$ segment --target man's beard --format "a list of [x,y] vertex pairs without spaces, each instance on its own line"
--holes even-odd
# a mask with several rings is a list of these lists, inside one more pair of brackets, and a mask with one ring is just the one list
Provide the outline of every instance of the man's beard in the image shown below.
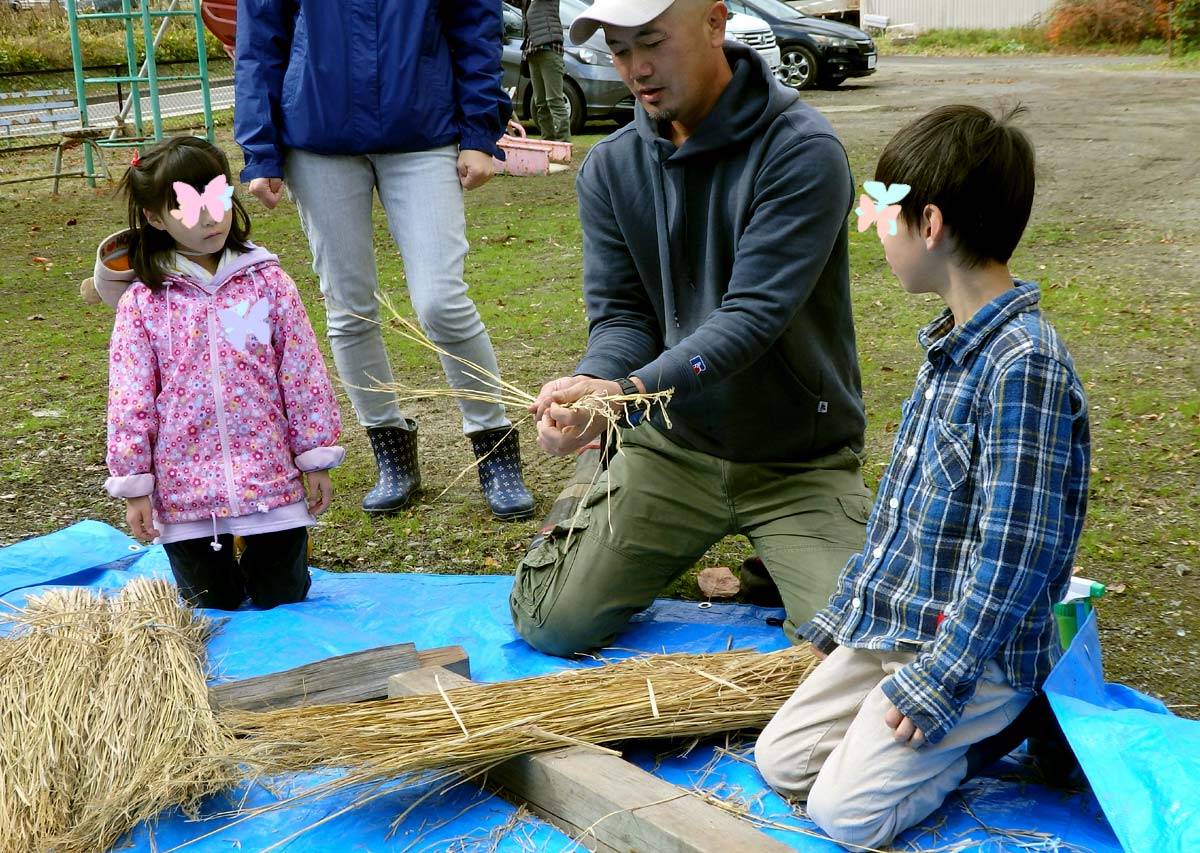
[[678,114],[677,110],[671,108],[653,109],[647,107],[643,104],[645,110],[649,119],[656,122],[663,123],[668,123],[672,122],[676,119]]

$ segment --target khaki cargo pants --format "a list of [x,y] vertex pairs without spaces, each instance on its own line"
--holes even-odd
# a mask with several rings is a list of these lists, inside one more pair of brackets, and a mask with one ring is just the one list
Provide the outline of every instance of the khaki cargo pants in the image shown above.
[[861,477],[859,456],[848,449],[802,463],[738,463],[679,447],[651,425],[624,431],[622,448],[585,497],[576,516],[561,523],[519,563],[509,603],[515,627],[528,644],[548,654],[563,656],[609,645],[633,615],[649,606],[664,587],[695,564],[711,545],[729,534],[743,534],[750,540],[779,589],[786,608],[785,632],[793,639],[795,628],[824,606],[846,561],[862,548],[872,498]]

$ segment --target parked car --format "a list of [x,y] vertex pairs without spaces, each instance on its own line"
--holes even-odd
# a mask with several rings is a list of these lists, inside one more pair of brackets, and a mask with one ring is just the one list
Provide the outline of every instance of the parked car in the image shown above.
[[[602,32],[598,32],[582,45],[575,45],[564,37],[564,92],[570,108],[572,134],[581,134],[587,121],[611,118],[623,124],[632,119],[635,100],[615,69]],[[520,10],[504,2],[503,86],[513,93],[514,111],[519,119],[528,120],[532,118],[532,85],[529,77],[521,74],[521,44],[523,37],[523,18]],[[580,0],[560,0],[560,14],[565,28],[590,5]]]
[[808,89],[818,85],[834,87],[849,77],[862,77],[875,73],[877,58],[876,44],[869,35],[856,27],[830,20],[807,16],[780,0],[724,0],[730,10],[756,16],[767,22],[774,32],[781,54],[781,68],[778,76],[784,82],[799,89]]
[[[570,108],[572,134],[582,133],[588,121],[610,119],[624,124],[632,119],[635,101],[616,70],[602,30],[598,30],[586,43],[577,46],[564,37],[564,92]],[[529,77],[521,74],[522,12],[507,2],[502,4],[504,20],[504,41],[502,57],[504,87],[513,93],[514,111],[519,120],[532,119],[532,86]],[[727,28],[727,36],[757,49],[778,75],[781,62],[781,54],[771,27],[764,21],[746,12],[731,15]],[[560,14],[565,29],[592,4],[586,0],[560,0]]]
[[758,50],[767,61],[773,73],[779,74],[781,62],[781,55],[774,32],[766,21],[742,10],[735,10],[731,8],[730,15],[726,25],[726,37],[743,43]]

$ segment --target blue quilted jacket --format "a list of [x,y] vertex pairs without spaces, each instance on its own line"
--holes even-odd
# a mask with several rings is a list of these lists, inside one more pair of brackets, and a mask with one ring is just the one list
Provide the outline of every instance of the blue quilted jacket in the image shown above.
[[283,151],[292,147],[323,154],[354,154],[425,150],[450,144],[494,154],[512,104],[501,86],[502,15],[499,1],[489,0],[238,0],[235,79],[235,136],[246,157],[241,179],[283,176]]

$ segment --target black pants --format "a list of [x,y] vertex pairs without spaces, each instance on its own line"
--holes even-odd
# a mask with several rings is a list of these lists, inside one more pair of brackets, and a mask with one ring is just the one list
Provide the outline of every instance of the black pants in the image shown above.
[[225,610],[236,610],[248,594],[255,605],[264,609],[304,600],[311,585],[307,564],[308,528],[302,527],[246,536],[246,547],[239,560],[235,557],[233,536],[228,534],[219,536],[221,550],[213,551],[211,538],[185,540],[164,545],[180,595],[192,606]]

